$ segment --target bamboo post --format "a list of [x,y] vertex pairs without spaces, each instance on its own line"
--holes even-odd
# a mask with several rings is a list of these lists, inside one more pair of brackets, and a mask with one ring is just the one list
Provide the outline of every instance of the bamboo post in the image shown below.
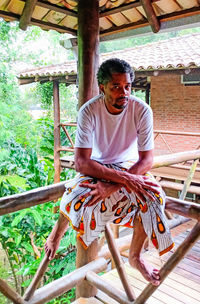
[[192,181],[192,179],[194,175],[197,165],[199,161],[199,159],[195,159],[197,160],[193,161],[193,163],[190,169],[187,179],[185,180],[183,188],[181,193],[179,199],[184,200],[188,191],[189,188]]
[[60,135],[60,109],[59,90],[59,82],[55,81],[53,81],[53,93],[54,111],[54,166],[55,172],[54,179],[54,183],[58,183],[60,180],[60,174],[61,170],[60,161],[60,153],[59,149],[61,144]]
[[20,295],[7,284],[8,283],[1,279],[0,280],[0,292],[3,294],[15,304],[24,304],[24,301]]
[[95,286],[99,289],[104,292],[109,296],[114,299],[119,303],[124,304],[130,304],[130,302],[127,297],[125,293],[119,289],[118,289],[112,285],[108,282],[103,279],[95,273],[91,271],[88,271],[86,275],[86,280],[91,284]]
[[[78,3],[78,67],[79,89],[79,108],[88,100],[97,95],[99,91],[97,83],[96,74],[99,62],[99,56],[98,52],[99,44],[99,0],[79,0]],[[91,244],[87,250],[83,248],[79,240],[77,240],[77,267],[84,265],[90,261],[94,260],[98,255],[98,245],[96,240]],[[97,292],[96,288],[90,285],[86,281],[76,287],[76,297],[90,297],[95,296]]]
[[31,283],[27,289],[24,295],[23,299],[27,301],[32,297],[35,291],[47,268],[50,261],[49,260],[47,255],[45,255],[45,256],[40,264],[34,277]]
[[108,245],[109,248],[116,266],[120,279],[123,285],[125,291],[129,300],[132,301],[135,299],[135,295],[130,285],[129,285],[127,276],[124,268],[123,261],[119,252],[116,245],[115,240],[113,237],[111,228],[110,227],[108,223],[106,226],[105,233]]
[[[93,241],[91,245],[86,249],[84,249],[82,244],[77,238],[77,250],[76,263],[76,267],[79,268],[85,265],[94,260],[98,257],[98,243],[97,239]],[[87,298],[95,296],[97,294],[97,290],[96,287],[92,286],[86,281],[84,279],[84,281],[77,285],[76,292],[76,298],[83,297]]]
[[[191,232],[168,260],[160,270],[161,282],[165,281],[164,280],[168,275],[176,266],[183,258],[186,254],[193,246],[200,236],[200,223],[198,222],[194,227]],[[134,304],[142,304],[146,302],[146,301],[158,287],[151,284],[148,284],[147,286],[135,301]]]
[[78,3],[78,67],[79,89],[79,108],[87,101],[96,95],[98,95],[98,91],[99,92],[97,83],[96,74],[99,62],[99,56],[98,52],[99,44],[99,0],[79,0]]

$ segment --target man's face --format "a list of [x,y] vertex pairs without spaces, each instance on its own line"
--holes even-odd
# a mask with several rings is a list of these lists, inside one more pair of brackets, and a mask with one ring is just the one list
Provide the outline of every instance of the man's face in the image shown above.
[[108,111],[112,114],[118,114],[122,112],[123,110],[128,104],[129,97],[131,93],[131,81],[130,74],[128,73],[114,73],[112,74],[112,78],[106,85],[100,84],[100,88],[103,93],[104,93],[105,97],[105,104]]

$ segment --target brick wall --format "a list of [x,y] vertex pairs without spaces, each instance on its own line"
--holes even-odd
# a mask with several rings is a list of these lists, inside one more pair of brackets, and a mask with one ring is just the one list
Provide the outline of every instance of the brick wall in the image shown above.
[[[151,105],[154,115],[154,129],[165,130],[200,133],[200,86],[184,86],[181,82],[181,76],[171,74],[173,75],[157,76],[151,77]],[[200,145],[200,137],[191,137],[172,135],[163,135],[165,140],[167,141],[172,151],[170,152],[160,136],[155,141],[155,155],[166,153],[178,152],[188,150],[192,150],[197,148],[198,144]]]

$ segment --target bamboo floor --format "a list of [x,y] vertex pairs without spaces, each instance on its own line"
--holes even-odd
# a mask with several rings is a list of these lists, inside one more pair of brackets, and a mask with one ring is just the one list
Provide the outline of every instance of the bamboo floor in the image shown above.
[[[200,304],[200,239],[188,253],[186,256],[170,274],[156,291],[151,296],[146,303],[151,304]],[[129,281],[137,297],[142,292],[147,284],[140,273],[134,269],[126,262],[125,267]],[[181,243],[188,234],[196,221],[190,221],[172,229],[172,234],[174,238],[176,248]],[[97,296],[94,298],[87,299],[81,298],[75,301],[74,304],[117,304],[117,302],[99,290]],[[152,248],[144,253],[144,257],[151,263],[155,265],[155,267],[160,268],[165,261],[172,253],[171,251],[160,258],[155,250]],[[123,288],[115,268],[101,276],[107,281],[114,286],[123,290]]]

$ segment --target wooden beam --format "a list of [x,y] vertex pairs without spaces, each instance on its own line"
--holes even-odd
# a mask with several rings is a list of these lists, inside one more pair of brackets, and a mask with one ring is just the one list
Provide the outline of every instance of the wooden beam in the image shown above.
[[163,156],[163,155],[155,157],[154,160],[152,168],[156,168],[164,166],[168,166],[174,164],[179,163],[190,160],[195,159],[199,159],[200,157],[200,150],[191,150],[193,151],[188,151],[171,154],[170,154]]
[[[168,181],[166,180],[161,180],[160,182],[159,180],[159,185],[160,183],[161,187],[169,189],[173,189],[178,191],[182,191],[183,187],[183,184],[181,183]],[[188,192],[191,193],[195,194],[200,195],[200,187],[198,186],[191,186],[188,188]]]
[[61,165],[60,164],[60,151],[59,149],[61,144],[60,133],[60,107],[59,88],[59,84],[57,81],[53,81],[53,95],[54,115],[54,167],[55,171],[54,178],[54,183],[56,183],[60,182]]
[[37,0],[26,0],[21,17],[20,18],[19,24],[19,28],[23,30],[26,30],[30,22],[33,12],[35,8],[35,6],[37,2]]
[[[113,14],[119,13],[120,11],[120,13],[126,10],[129,10],[133,8],[137,8],[137,7],[141,6],[140,0],[137,0],[132,3],[127,4],[118,6],[118,7],[113,8],[104,10],[101,12],[100,13],[100,18],[103,17],[109,16]],[[157,2],[161,0],[159,0],[153,0],[150,2]]]
[[140,0],[140,1],[145,12],[147,16],[148,21],[151,27],[153,32],[156,33],[160,30],[160,24],[157,18],[151,3],[153,1],[149,0]]
[[78,284],[80,284],[85,278],[86,274],[89,270],[98,273],[106,269],[107,267],[107,263],[105,259],[103,258],[98,258],[97,260],[93,261],[82,267],[77,269],[70,273],[44,286],[39,289],[36,290],[33,296],[27,303],[28,304],[41,304],[46,303],[55,298],[63,294],[74,287]]
[[196,159],[191,166],[189,173],[186,180],[185,180],[183,188],[180,195],[179,199],[184,200],[191,184],[196,168],[198,163],[199,163],[199,159]]
[[130,304],[130,302],[127,297],[125,293],[119,289],[115,287],[107,281],[106,281],[99,276],[95,273],[91,271],[88,271],[86,275],[86,280],[91,284],[95,286],[100,290],[107,294],[109,296],[117,301],[117,303],[126,304]]
[[65,190],[65,187],[66,181],[43,187],[38,188],[19,194],[17,194],[0,198],[0,215],[2,215],[17,211],[23,209],[47,202],[60,198],[63,194]]
[[77,12],[75,11],[73,11],[65,7],[65,8],[49,2],[42,0],[38,0],[37,5],[38,6],[49,9],[49,10],[53,10],[53,11],[65,14],[67,16],[72,16],[77,17]]
[[[87,249],[83,248],[83,246],[79,239],[77,239],[77,245],[76,264],[76,268],[79,269],[84,266],[98,258],[98,241],[97,239],[92,242],[92,243]],[[95,296],[97,294],[97,290],[95,286],[91,286],[86,280],[83,280],[80,285],[79,283],[76,289],[76,298],[78,298],[82,297],[87,298]]]
[[79,0],[78,5],[78,68],[79,90],[79,107],[94,96],[98,95],[99,91],[96,76],[97,71],[99,63],[99,0],[88,0],[87,2],[84,0]]
[[20,295],[7,284],[8,283],[1,279],[0,280],[0,292],[9,299],[15,304],[24,304],[24,301]]
[[38,286],[38,285],[42,278],[47,268],[50,261],[46,254],[38,267],[38,268],[36,273],[33,278],[24,295],[23,298],[26,301],[30,300]]
[[187,218],[191,218],[199,221],[200,219],[200,204],[189,202],[181,200],[171,197],[167,197],[166,200],[166,207],[165,205],[166,210],[170,211],[170,212],[178,214]]
[[105,233],[107,242],[113,259],[122,284],[129,300],[130,301],[134,301],[134,300],[136,297],[133,290],[128,281],[128,277],[127,276],[124,268],[124,264],[115,242],[115,240],[112,234],[112,231],[110,227],[109,222],[106,226]]
[[60,26],[60,25],[49,22],[44,22],[46,21],[39,20],[32,18],[31,17],[30,25],[35,25],[41,27],[42,29],[49,30],[53,30],[57,31],[61,33],[66,33],[70,34],[74,36],[77,35],[77,31],[72,29],[65,26]]
[[[200,234],[200,223],[198,222],[192,230],[191,232],[183,242],[177,249],[164,265],[160,270],[161,282],[165,281],[164,280],[168,275],[184,257],[188,251],[192,248],[195,243],[199,238]],[[134,304],[142,304],[146,302],[147,300],[153,293],[158,287],[155,286],[151,284],[148,284],[147,286],[139,296],[134,302]]]

